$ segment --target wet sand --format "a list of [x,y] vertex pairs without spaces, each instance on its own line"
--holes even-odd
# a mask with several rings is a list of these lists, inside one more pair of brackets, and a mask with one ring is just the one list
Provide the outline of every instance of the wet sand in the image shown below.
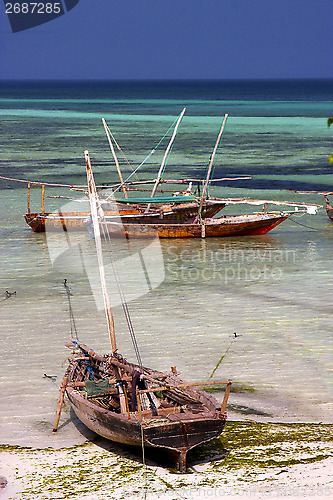
[[[15,499],[62,499],[66,498],[98,500],[115,499],[183,499],[235,497],[256,498],[333,498],[333,437],[332,414],[329,410],[322,414],[322,422],[308,416],[308,423],[302,423],[296,413],[297,407],[291,408],[289,400],[279,401],[261,397],[257,394],[241,394],[231,396],[228,422],[220,440],[216,440],[189,453],[187,474],[180,474],[169,468],[169,463],[162,466],[158,461],[159,457],[145,449],[144,465],[142,450],[122,446],[97,437],[75,446],[58,448],[32,448],[5,446],[1,447],[0,500]],[[62,415],[63,424],[68,416]]]

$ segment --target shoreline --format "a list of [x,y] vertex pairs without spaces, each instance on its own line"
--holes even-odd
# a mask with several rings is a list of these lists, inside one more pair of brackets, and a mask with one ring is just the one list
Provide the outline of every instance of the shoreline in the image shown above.
[[71,498],[93,500],[144,498],[148,500],[159,498],[184,499],[232,496],[239,496],[256,498],[279,497],[298,498],[312,497],[333,498],[333,425],[317,423],[264,423],[256,421],[252,417],[246,420],[228,420],[225,430],[220,437],[189,452],[188,469],[186,474],[180,474],[155,462],[153,454],[145,449],[145,466],[142,461],[142,451],[116,444],[99,437],[78,445],[56,449],[50,448],[42,449],[4,445],[0,446],[1,462],[0,476],[6,479],[7,485],[0,489],[0,500],[22,500],[31,498],[32,491],[34,500]]

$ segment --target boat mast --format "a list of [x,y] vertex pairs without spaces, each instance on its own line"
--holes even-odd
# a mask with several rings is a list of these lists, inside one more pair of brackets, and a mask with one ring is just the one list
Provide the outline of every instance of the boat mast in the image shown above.
[[88,151],[85,151],[85,157],[87,173],[87,177],[89,194],[90,208],[94,231],[96,248],[99,267],[101,286],[102,290],[106,317],[111,346],[112,355],[117,350],[114,323],[110,300],[107,288],[103,258],[99,222],[99,217],[104,218],[104,213],[98,202],[98,196],[92,171],[90,159]]
[[176,136],[178,128],[187,108],[184,108],[178,119],[172,136],[165,152],[156,180],[152,190],[151,197],[154,197],[156,191],[159,183],[160,183],[161,177],[163,172],[167,157],[170,151],[172,145]]
[[116,166],[122,187],[122,189],[124,193],[125,198],[128,198],[126,187],[125,187],[122,175],[117,156],[114,149],[113,145],[108,128],[106,122],[104,118],[102,118],[103,125],[107,136],[110,147]]
[[223,132],[228,116],[228,114],[225,114],[223,122],[219,133],[217,139],[211,158],[209,165],[205,182],[203,189],[201,198],[200,203],[200,207],[199,212],[201,215],[201,210],[206,196],[208,191],[208,187],[210,179],[211,173],[215,158],[218,147],[222,136]]

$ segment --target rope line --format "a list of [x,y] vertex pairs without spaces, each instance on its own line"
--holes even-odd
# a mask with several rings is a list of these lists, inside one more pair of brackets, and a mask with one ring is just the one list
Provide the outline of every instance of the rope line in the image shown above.
[[[117,148],[121,153],[124,158],[126,163],[132,171],[133,172],[134,170],[132,166],[127,157],[122,149],[119,145],[110,129],[108,125],[106,125],[109,133],[115,144]],[[139,179],[137,175],[135,174],[136,179],[139,181]]]
[[177,122],[180,115],[179,115],[176,120],[172,123],[166,132],[157,144],[150,152],[137,168],[129,175],[123,183],[119,185],[117,189],[107,198],[107,200],[112,197],[114,193],[121,189],[123,185],[127,183],[128,181],[142,166],[155,152],[169,132],[174,126]]
[[69,286],[67,284],[67,279],[64,279],[64,282],[63,282],[66,292],[69,304],[70,327],[71,334],[71,338],[73,338],[73,332],[74,332],[76,340],[79,341],[78,336],[75,320],[70,298],[71,296],[71,294]]
[[299,222],[298,222],[292,218],[290,216],[289,219],[291,222],[295,222],[294,223],[304,227],[312,230],[316,231],[320,230],[318,228],[314,228],[306,225]]

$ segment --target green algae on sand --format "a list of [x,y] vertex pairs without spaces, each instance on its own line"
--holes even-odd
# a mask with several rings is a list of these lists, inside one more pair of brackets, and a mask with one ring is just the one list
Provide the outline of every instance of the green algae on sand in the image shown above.
[[16,465],[13,477],[7,477],[9,482],[15,482],[21,485],[20,499],[28,499],[34,490],[34,498],[42,500],[49,498],[83,498],[87,495],[95,494],[97,498],[128,498],[132,495],[139,494],[142,488],[148,488],[149,492],[159,494],[172,491],[176,493],[181,488],[215,488],[233,480],[246,483],[256,482],[258,474],[268,470],[282,470],[296,464],[307,464],[321,461],[332,456],[333,424],[290,424],[260,423],[253,421],[242,422],[227,422],[225,431],[219,438],[190,451],[188,463],[188,474],[179,475],[174,471],[157,467],[146,450],[146,468],[142,463],[142,457],[139,449],[136,454],[121,448],[119,453],[114,449],[109,449],[101,439],[73,447],[56,450],[49,448],[44,450],[2,445],[0,449],[4,464],[10,454]]

